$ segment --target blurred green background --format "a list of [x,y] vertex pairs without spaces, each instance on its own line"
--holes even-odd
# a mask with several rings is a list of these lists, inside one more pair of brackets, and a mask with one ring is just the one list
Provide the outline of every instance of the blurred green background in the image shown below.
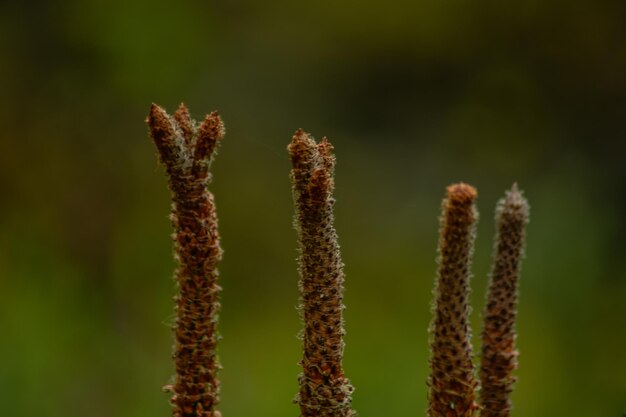
[[0,397],[3,416],[168,417],[167,395],[159,390],[171,377],[172,270],[168,190],[144,121],[152,101],[172,111],[183,100],[196,118],[219,108],[228,132],[214,165],[213,185],[223,238],[221,340],[223,416],[294,417],[300,354],[295,236],[286,144],[299,126],[319,137],[328,134],[338,154],[336,222],[346,266],[346,373],[356,387],[354,406],[362,416],[422,416],[426,407],[427,329],[434,276],[439,208],[446,184],[462,180],[478,187],[480,219],[473,273],[473,329],[478,334],[491,253],[494,205],[513,181],[518,181],[532,205],[519,311],[520,377],[514,395],[514,416],[621,416],[626,410],[626,269],[625,265],[626,203],[626,3],[621,0],[543,2],[534,0],[315,1],[82,0],[1,2],[0,6],[0,296]]

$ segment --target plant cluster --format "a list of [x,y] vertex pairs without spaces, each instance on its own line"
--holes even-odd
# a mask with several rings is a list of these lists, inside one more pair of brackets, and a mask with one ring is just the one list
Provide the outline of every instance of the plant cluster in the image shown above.
[[[518,280],[528,214],[528,204],[515,184],[498,204],[496,211],[497,232],[482,333],[482,355],[478,379],[473,365],[469,319],[469,281],[477,212],[475,205],[477,191],[470,185],[460,183],[449,186],[441,209],[438,271],[432,308],[433,318],[430,329],[430,364],[428,417],[509,417],[511,406],[509,395],[512,391],[517,360],[515,326]],[[192,120],[184,104],[171,117],[160,107],[153,104],[147,121],[151,135],[167,173],[172,199],[171,218],[176,259],[179,265],[175,274],[177,284],[174,359],[176,367],[175,382],[164,389],[170,391],[173,417],[222,417],[216,409],[219,399],[218,361],[217,356],[218,273],[217,266],[221,253],[214,200],[207,188],[211,180],[210,167],[216,149],[224,135],[224,125],[215,111],[198,124]],[[351,406],[352,387],[342,368],[344,327],[342,313],[344,276],[337,235],[333,223],[334,156],[332,144],[324,137],[319,143],[301,129],[294,134],[288,149],[292,164],[291,176],[295,208],[295,227],[298,233],[301,312],[304,328],[302,334],[303,353],[298,393],[295,402],[299,405],[301,417],[354,417],[356,413]]]

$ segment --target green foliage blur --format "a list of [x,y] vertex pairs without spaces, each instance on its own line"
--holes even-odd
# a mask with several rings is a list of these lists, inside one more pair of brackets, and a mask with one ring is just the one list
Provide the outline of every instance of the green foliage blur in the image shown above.
[[171,412],[161,388],[173,374],[171,356],[174,287],[167,184],[144,122],[152,101],[172,111],[184,101],[197,119],[218,108],[228,129],[214,166],[214,184],[225,254],[221,269],[222,296],[220,357],[223,365],[221,410],[225,417],[283,417],[299,415],[294,399],[300,354],[295,236],[286,144],[299,126],[319,138],[328,135],[337,153],[336,223],[346,266],[346,373],[356,387],[354,406],[361,416],[425,416],[430,298],[434,280],[439,208],[446,184],[462,180],[478,187],[480,219],[473,272],[473,324],[476,352],[491,252],[495,203],[516,180],[533,207],[522,276],[518,332],[520,359],[513,416],[617,417],[626,411],[626,220],[626,24],[626,2],[619,0],[541,2],[536,0],[315,1],[69,0],[59,2],[10,0],[0,3],[0,397],[2,416],[166,417]]

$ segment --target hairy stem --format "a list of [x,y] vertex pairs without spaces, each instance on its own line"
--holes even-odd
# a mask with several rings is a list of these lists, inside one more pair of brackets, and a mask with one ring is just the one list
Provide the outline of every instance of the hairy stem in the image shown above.
[[301,313],[304,321],[303,342],[304,355],[301,363],[303,371],[299,378],[300,389],[296,401],[300,407],[301,417],[344,417],[357,415],[350,406],[352,388],[342,369],[342,359],[344,347],[343,337],[344,333],[342,316],[344,275],[337,237],[333,224],[334,155],[332,146],[324,137],[318,145],[305,131],[297,130],[288,149],[292,162],[291,178],[296,209],[295,226],[298,232],[300,257],[299,261],[300,273]]
[[442,204],[442,215],[440,219],[439,264],[433,309],[434,316],[430,329],[430,339],[431,355],[430,361],[431,373],[429,380],[429,417],[475,417],[478,407],[474,400],[477,382],[474,376],[474,367],[472,361],[471,337],[468,317],[470,310],[468,302],[469,290],[470,269],[477,215],[474,203],[477,194],[474,187],[461,183],[447,187],[447,195]]
[[512,391],[515,380],[513,372],[517,367],[517,360],[515,324],[517,305],[518,283],[521,259],[523,255],[526,225],[529,217],[529,205],[515,184],[498,203],[496,211],[496,233],[493,262],[484,317],[484,325],[482,335],[482,356],[480,372],[481,385],[480,400],[482,409],[481,417],[509,417],[511,408],[509,396]]
[[217,113],[213,111],[199,126],[190,118],[187,108],[182,104],[172,117],[161,108],[153,103],[147,120],[152,138],[159,152],[159,158],[166,170],[173,202],[170,218],[175,231],[173,236],[175,252],[179,265],[175,274],[179,292],[175,299],[176,305],[175,343],[173,357],[175,361],[176,377],[173,385],[169,385],[164,388],[172,393],[173,417],[220,417],[220,413],[214,409],[219,400],[218,361],[216,354],[217,334],[218,294],[219,290],[217,265],[222,255],[217,228],[217,220],[213,195],[206,189],[211,179],[209,168],[215,150],[224,134],[224,127]]

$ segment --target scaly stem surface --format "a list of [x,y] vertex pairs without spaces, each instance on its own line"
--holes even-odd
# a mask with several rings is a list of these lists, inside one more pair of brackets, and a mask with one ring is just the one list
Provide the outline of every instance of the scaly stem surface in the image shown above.
[[352,388],[342,369],[342,359],[344,347],[342,308],[344,274],[333,218],[334,158],[331,145],[324,137],[318,145],[305,131],[297,130],[288,149],[292,162],[291,178],[296,209],[295,226],[298,232],[300,257],[299,262],[301,279],[299,285],[301,296],[301,312],[304,322],[302,372],[299,378],[300,389],[296,401],[300,407],[301,417],[344,417],[357,415],[350,406]]
[[440,219],[439,263],[433,310],[434,317],[430,329],[430,339],[431,355],[430,361],[431,373],[429,380],[429,417],[471,417],[476,415],[478,407],[474,400],[477,382],[474,376],[474,367],[472,361],[471,337],[468,317],[470,310],[468,302],[469,290],[470,269],[477,215],[474,203],[477,194],[474,187],[461,183],[447,187],[447,195],[442,204],[442,215]]
[[176,375],[174,384],[164,387],[173,393],[171,400],[174,417],[220,417],[220,413],[214,409],[219,400],[218,361],[216,354],[217,334],[218,294],[219,290],[217,265],[222,255],[217,228],[217,219],[213,197],[207,188],[211,178],[209,168],[215,150],[224,134],[224,127],[217,113],[213,111],[199,126],[191,119],[185,106],[181,105],[174,115],[170,116],[160,107],[153,104],[147,120],[152,138],[159,152],[159,158],[167,172],[173,202],[170,219],[175,230],[173,237],[176,257],[179,265],[175,274],[179,292],[175,299],[176,305],[175,343],[173,357],[175,361]]
[[493,262],[484,317],[484,325],[482,335],[482,356],[480,374],[481,382],[480,401],[482,409],[481,417],[509,417],[511,408],[509,396],[512,391],[515,380],[513,372],[517,367],[517,352],[515,346],[515,325],[520,264],[523,253],[525,236],[525,227],[528,221],[529,213],[528,204],[515,183],[512,188],[498,204],[496,211],[496,233]]

